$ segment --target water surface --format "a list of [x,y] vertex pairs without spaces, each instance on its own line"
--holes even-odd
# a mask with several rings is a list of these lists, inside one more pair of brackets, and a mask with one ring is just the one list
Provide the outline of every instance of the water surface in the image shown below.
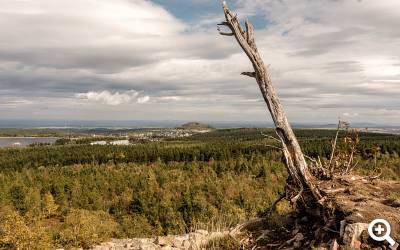
[[48,143],[52,144],[59,138],[51,137],[0,137],[0,147],[22,147],[27,146],[31,144],[42,143]]

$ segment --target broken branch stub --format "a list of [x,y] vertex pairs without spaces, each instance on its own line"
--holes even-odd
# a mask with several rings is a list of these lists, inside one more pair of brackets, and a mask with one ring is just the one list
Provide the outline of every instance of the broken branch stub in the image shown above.
[[225,26],[232,32],[223,32],[218,28],[221,35],[234,36],[239,44],[250,60],[254,68],[254,72],[244,72],[241,74],[255,78],[261,91],[263,97],[267,105],[275,125],[277,134],[282,144],[282,149],[289,175],[286,185],[286,195],[293,205],[299,205],[299,197],[302,205],[314,205],[323,199],[315,183],[314,179],[310,172],[299,144],[295,135],[288,121],[279,98],[274,89],[268,69],[265,65],[258,51],[255,40],[254,27],[247,19],[245,23],[245,29],[243,29],[236,15],[230,11],[225,1],[223,1],[223,8],[226,20],[218,25]]

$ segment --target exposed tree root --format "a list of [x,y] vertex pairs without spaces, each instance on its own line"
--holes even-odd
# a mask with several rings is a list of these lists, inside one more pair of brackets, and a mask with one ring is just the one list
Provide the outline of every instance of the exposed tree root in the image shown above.
[[373,219],[384,218],[392,224],[392,238],[400,240],[400,200],[399,204],[387,198],[393,192],[400,193],[400,183],[380,180],[370,180],[366,177],[348,175],[329,181],[320,182],[321,193],[326,194],[327,199],[325,209],[332,208],[319,214],[321,209],[297,211],[284,215],[273,213],[263,220],[254,220],[237,230],[234,234],[238,237],[241,231],[247,231],[246,237],[251,236],[245,249],[336,249],[358,249],[389,249],[387,244],[373,241],[366,232],[366,228]]

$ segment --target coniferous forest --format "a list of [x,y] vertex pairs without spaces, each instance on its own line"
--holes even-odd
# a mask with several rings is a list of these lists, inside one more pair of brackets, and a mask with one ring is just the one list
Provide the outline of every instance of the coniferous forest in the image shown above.
[[[50,249],[56,247],[87,247],[113,237],[124,238],[145,237],[168,234],[181,234],[197,229],[227,228],[245,219],[264,216],[282,192],[286,177],[286,173],[278,143],[269,136],[275,136],[272,129],[225,129],[178,139],[170,139],[158,142],[137,142],[127,146],[75,144],[57,145],[39,145],[23,148],[0,148],[0,249],[16,245],[21,249]],[[400,136],[386,134],[360,133],[360,142],[357,146],[356,157],[358,164],[355,171],[365,174],[382,173],[382,178],[398,179],[400,175]],[[329,158],[331,151],[331,141],[335,134],[334,130],[319,130],[303,129],[296,131],[304,152],[309,157]],[[289,206],[281,205],[278,209],[279,214],[289,210]],[[344,145],[338,149],[346,150]]]

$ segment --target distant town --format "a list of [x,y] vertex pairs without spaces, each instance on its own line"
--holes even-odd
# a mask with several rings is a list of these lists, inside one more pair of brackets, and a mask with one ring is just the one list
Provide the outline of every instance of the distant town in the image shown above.
[[83,128],[77,129],[43,128],[44,129],[0,129],[0,147],[20,147],[40,145],[49,145],[53,144],[58,145],[79,144],[96,145],[114,145],[119,146],[124,145],[128,145],[145,142],[157,142],[165,140],[171,140],[189,137],[195,134],[199,134],[206,133],[214,129],[210,125],[195,122],[187,123],[175,128],[161,128],[125,129],[107,129],[101,128],[87,129]]

